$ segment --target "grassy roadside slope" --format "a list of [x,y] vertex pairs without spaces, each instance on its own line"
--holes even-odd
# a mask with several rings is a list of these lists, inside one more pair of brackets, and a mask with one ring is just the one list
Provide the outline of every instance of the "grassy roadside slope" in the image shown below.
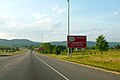
[[5,52],[0,51],[0,56],[11,56],[21,54],[26,52],[26,50],[19,50],[21,51],[11,52],[13,53]]
[[95,51],[86,51],[84,52],[84,56],[83,58],[80,51],[79,53],[77,52],[73,53],[72,58],[69,58],[65,55],[61,55],[47,54],[45,55],[52,57],[60,59],[65,60],[72,62],[79,63],[79,64],[83,64],[96,67],[112,71],[115,71],[120,72],[120,51],[118,50],[113,50],[115,51],[110,50],[107,52],[103,52],[103,54],[99,53],[101,52]]

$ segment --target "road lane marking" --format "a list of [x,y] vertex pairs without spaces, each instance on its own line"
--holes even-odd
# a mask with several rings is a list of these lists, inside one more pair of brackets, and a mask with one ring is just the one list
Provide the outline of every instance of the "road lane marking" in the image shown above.
[[65,60],[60,59],[48,56],[47,55],[39,54],[40,55],[50,58],[61,61],[73,64],[81,66],[88,68],[99,70],[109,73],[115,74],[119,75],[120,73],[120,72],[117,72],[104,69],[92,66],[83,64],[72,62]]
[[2,67],[6,67],[12,64],[10,63],[9,63],[6,65]]
[[50,68],[61,76],[66,80],[70,80],[66,77],[61,73],[55,69],[47,63],[34,54],[33,54],[36,58],[42,62]]

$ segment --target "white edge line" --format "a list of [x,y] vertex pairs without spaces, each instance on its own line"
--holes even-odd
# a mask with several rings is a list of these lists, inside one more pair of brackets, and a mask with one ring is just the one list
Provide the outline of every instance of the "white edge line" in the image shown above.
[[34,54],[33,54],[37,59],[41,61],[50,68],[57,73],[64,78],[64,79],[69,80],[69,79],[59,72],[51,66],[44,61]]
[[77,65],[89,68],[94,69],[100,70],[106,72],[114,74],[120,75],[120,73],[118,72],[108,70],[96,67],[88,65],[82,64],[77,63],[69,61],[56,58],[44,55],[40,54],[38,55],[40,55],[51,58],[53,58],[53,59],[65,62]]
[[2,67],[6,67],[12,64],[10,63],[9,63],[6,65]]

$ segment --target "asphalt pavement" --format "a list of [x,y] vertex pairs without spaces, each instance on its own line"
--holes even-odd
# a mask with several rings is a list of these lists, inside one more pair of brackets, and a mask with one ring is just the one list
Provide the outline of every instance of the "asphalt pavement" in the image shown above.
[[48,57],[38,54],[34,52],[27,52],[29,53],[18,55],[6,57],[0,57],[0,80],[120,80],[120,74],[116,74],[108,72],[107,72],[100,70],[87,67],[78,65],[76,64],[71,63],[58,60]]

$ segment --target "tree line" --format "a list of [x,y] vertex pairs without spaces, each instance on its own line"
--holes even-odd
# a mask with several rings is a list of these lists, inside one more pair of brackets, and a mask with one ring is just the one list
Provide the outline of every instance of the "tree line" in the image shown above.
[[13,52],[21,50],[17,47],[0,47],[0,50],[3,52],[11,52],[9,53]]
[[57,46],[53,45],[49,43],[42,43],[41,45],[37,50],[42,53],[45,54],[54,54],[58,55],[65,51],[66,51],[66,46],[61,45]]
[[100,51],[108,51],[108,49],[115,49],[119,50],[120,48],[120,44],[116,45],[115,45],[112,47],[109,46],[109,42],[106,41],[108,40],[106,40],[104,35],[100,35],[100,37],[99,35],[97,39],[96,37],[96,45],[91,47],[87,47],[87,49],[89,49],[96,50],[96,49]]
[[[54,54],[58,55],[64,52],[67,52],[67,47],[62,45],[58,46],[53,45],[49,43],[42,43],[38,49],[37,47],[37,51],[38,51],[44,54]],[[102,52],[104,51],[108,51],[108,49],[120,49],[120,44],[116,45],[113,47],[109,47],[109,44],[105,38],[105,36],[103,35],[99,35],[96,39],[96,45],[91,47],[87,47],[86,49],[94,50],[98,50]],[[72,53],[75,49],[71,49]]]

